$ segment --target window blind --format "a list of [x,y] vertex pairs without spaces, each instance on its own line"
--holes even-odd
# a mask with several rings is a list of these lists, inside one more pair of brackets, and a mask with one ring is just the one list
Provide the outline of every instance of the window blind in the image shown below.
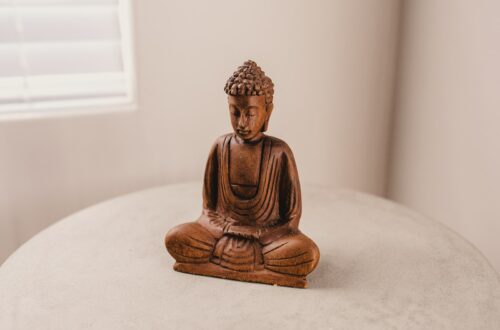
[[108,105],[131,104],[134,100],[134,82],[132,50],[130,0],[0,0],[0,112],[10,112],[43,111],[53,109],[69,109],[77,107],[89,107],[96,105]]

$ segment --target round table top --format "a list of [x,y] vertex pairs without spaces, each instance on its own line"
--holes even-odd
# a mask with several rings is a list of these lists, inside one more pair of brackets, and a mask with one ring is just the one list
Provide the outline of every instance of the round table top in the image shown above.
[[301,230],[315,240],[321,251],[319,267],[309,277],[309,289],[297,289],[233,281],[174,272],[172,268],[173,261],[163,246],[164,235],[173,225],[196,219],[201,211],[201,183],[192,183],[155,188],[113,199],[74,214],[43,231],[18,249],[0,268],[0,329],[206,329],[324,329],[500,329],[500,279],[482,255],[469,243],[443,226],[390,201],[357,192],[337,192],[330,189],[308,186],[303,187],[303,212]]

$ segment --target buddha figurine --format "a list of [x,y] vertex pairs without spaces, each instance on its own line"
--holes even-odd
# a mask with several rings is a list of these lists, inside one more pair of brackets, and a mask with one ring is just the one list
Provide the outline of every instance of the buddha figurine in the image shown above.
[[234,132],[219,137],[211,148],[205,170],[203,189],[203,212],[197,221],[182,224],[171,229],[165,237],[165,246],[176,262],[173,269],[183,272],[246,281],[294,287],[307,287],[306,276],[315,269],[319,260],[319,250],[315,243],[298,229],[301,212],[301,190],[295,161],[291,149],[284,141],[264,134],[267,129],[273,106],[274,84],[254,61],[246,61],[228,80],[224,89],[228,96],[229,112]]

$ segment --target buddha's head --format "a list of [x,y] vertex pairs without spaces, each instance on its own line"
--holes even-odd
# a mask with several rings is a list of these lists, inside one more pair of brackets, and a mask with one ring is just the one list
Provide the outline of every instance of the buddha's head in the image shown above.
[[229,108],[232,126],[237,136],[244,141],[248,142],[259,139],[262,133],[267,130],[268,124],[273,108],[274,83],[268,78],[258,65],[254,61],[248,60],[228,79],[224,89],[228,96]]

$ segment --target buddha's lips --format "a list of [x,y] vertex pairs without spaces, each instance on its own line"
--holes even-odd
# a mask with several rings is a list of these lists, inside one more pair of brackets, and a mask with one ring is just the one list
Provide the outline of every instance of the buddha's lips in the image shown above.
[[248,130],[237,130],[237,134],[238,133],[242,135],[246,135],[250,133],[250,131]]

